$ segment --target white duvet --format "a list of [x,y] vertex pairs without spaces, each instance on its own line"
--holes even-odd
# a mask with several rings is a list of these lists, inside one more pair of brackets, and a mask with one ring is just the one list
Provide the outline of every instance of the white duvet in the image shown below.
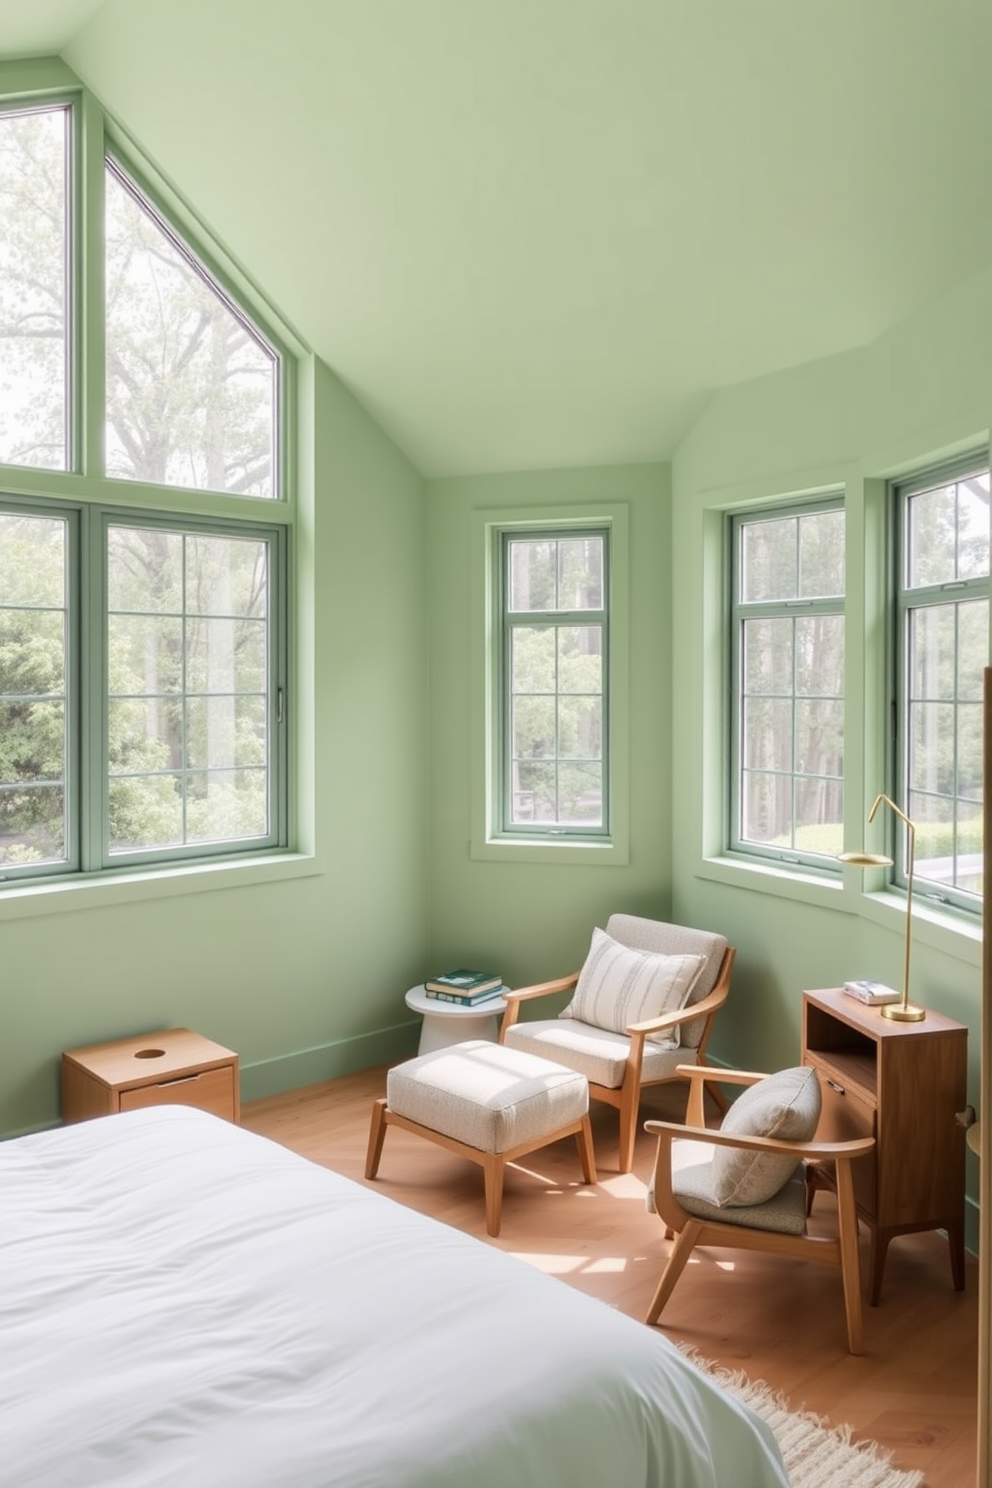
[[0,1144],[0,1483],[10,1488],[416,1488],[788,1488],[777,1450],[765,1425],[698,1373],[661,1335],[493,1248],[422,1216],[241,1129],[190,1108],[166,1107],[109,1117]]

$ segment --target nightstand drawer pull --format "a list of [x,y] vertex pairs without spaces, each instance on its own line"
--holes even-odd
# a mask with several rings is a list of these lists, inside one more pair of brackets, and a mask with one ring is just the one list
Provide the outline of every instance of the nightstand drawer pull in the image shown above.
[[840,1095],[846,1095],[846,1088],[829,1077],[825,1079],[828,1086]]
[[199,1072],[185,1077],[178,1077],[174,1079],[165,1081],[157,1082],[156,1088],[165,1088],[199,1081],[202,1077],[203,1072]]

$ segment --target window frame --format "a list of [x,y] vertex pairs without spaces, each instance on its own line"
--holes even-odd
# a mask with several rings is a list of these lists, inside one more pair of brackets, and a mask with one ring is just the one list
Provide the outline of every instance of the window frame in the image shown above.
[[[796,848],[778,849],[743,837],[743,720],[745,696],[742,673],[744,625],[749,619],[806,617],[813,615],[841,615],[847,643],[846,593],[830,598],[748,601],[741,599],[743,580],[743,532],[748,525],[841,510],[847,522],[845,491],[834,490],[811,497],[782,498],[728,513],[726,518],[730,639],[727,654],[727,698],[729,729],[729,772],[726,830],[727,855],[801,874],[841,878],[841,865],[835,856]],[[843,765],[839,783],[843,795],[845,784]],[[842,717],[846,718],[846,703],[842,692]],[[797,776],[794,769],[789,773],[794,786]]]
[[[155,485],[154,489],[166,492],[202,491],[239,501],[259,503],[264,509],[286,501],[290,478],[288,414],[292,406],[290,391],[292,361],[279,337],[257,315],[242,304],[216,254],[191,236],[186,222],[174,220],[164,194],[153,182],[148,172],[135,163],[110,134],[103,149],[104,169],[114,175],[122,190],[130,194],[140,209],[145,211],[194,274],[202,280],[246,330],[272,356],[274,363],[274,390],[272,414],[272,495],[267,497],[192,486]],[[105,478],[127,491],[149,483],[105,473],[106,451],[101,449]],[[101,399],[106,408],[106,378],[104,373]],[[105,212],[105,192],[101,192],[101,207]],[[101,283],[104,276],[101,263]]]
[[[958,457],[905,474],[888,481],[887,494],[890,517],[890,605],[891,619],[889,704],[891,717],[887,771],[892,798],[915,823],[919,839],[921,824],[910,809],[910,651],[909,629],[912,615],[924,609],[968,600],[967,596],[985,599],[992,621],[992,575],[910,587],[908,581],[909,536],[908,501],[913,497],[990,470],[989,450],[979,448]],[[920,873],[918,840],[914,860],[914,899],[973,919],[982,917],[985,896],[928,879]],[[886,851],[893,861],[888,873],[890,883],[900,891],[907,892],[907,832],[891,812],[885,826]],[[958,816],[956,805],[951,831],[957,840]],[[955,674],[957,670],[958,642],[955,636]],[[954,706],[959,702],[955,680]],[[960,799],[955,789],[954,803]]]
[[[87,552],[87,559],[70,565],[71,604],[81,604],[72,650],[92,654],[92,643],[106,634],[106,616],[93,613],[97,589],[106,593],[92,533],[103,519],[160,523],[174,529],[264,535],[273,542],[270,607],[270,834],[264,839],[192,845],[164,852],[114,854],[112,860],[92,846],[107,818],[106,787],[94,778],[106,774],[106,699],[95,694],[92,668],[86,684],[81,686],[78,663],[66,683],[72,688],[78,743],[66,777],[68,831],[73,835],[72,850],[64,863],[0,871],[0,902],[5,912],[24,912],[26,892],[127,880],[136,890],[145,876],[160,891],[185,891],[197,882],[190,870],[238,866],[240,875],[261,873],[266,878],[283,858],[296,859],[297,767],[311,768],[308,750],[300,755],[296,700],[289,684],[296,664],[294,536],[299,507],[298,386],[308,351],[184,201],[93,97],[59,60],[0,63],[0,111],[68,108],[66,468],[52,470],[0,462],[0,503],[50,514],[69,514],[77,529],[76,554]],[[104,176],[109,161],[135,186],[169,235],[275,358],[272,495],[263,496],[154,484],[106,476],[103,425],[107,381],[105,377]],[[90,589],[89,603],[80,597],[82,583]],[[280,724],[271,722],[273,710],[280,709]],[[200,880],[221,888],[221,879]]]
[[[186,866],[267,852],[286,846],[288,817],[287,632],[279,617],[284,613],[287,578],[287,532],[283,526],[101,505],[9,497],[0,491],[0,511],[63,519],[66,523],[66,720],[65,784],[66,856],[58,862],[0,865],[0,886],[97,874],[110,876],[146,867]],[[266,774],[268,829],[266,836],[111,852],[109,838],[109,721],[107,568],[109,527],[122,525],[155,528],[171,532],[262,540],[269,543],[266,702],[268,752]]]
[[[582,842],[611,840],[610,762],[610,614],[612,590],[611,559],[612,547],[609,523],[584,526],[567,523],[523,528],[507,527],[499,529],[497,591],[499,607],[497,662],[499,681],[497,695],[498,765],[494,811],[497,835],[507,840]],[[530,628],[556,630],[578,626],[596,626],[601,632],[601,740],[602,820],[600,826],[571,826],[559,823],[521,823],[513,820],[512,800],[513,748],[512,637],[515,629]],[[510,547],[514,542],[565,541],[590,537],[603,541],[602,604],[595,610],[514,611],[510,606]],[[554,762],[556,775],[563,761],[556,751]],[[560,697],[556,684],[555,699]]]
[[[630,502],[624,499],[563,501],[558,497],[521,505],[478,505],[469,518],[472,559],[469,582],[471,619],[468,680],[470,705],[470,835],[467,851],[471,860],[488,863],[622,867],[630,863],[630,775],[631,729],[629,592],[631,583]],[[583,839],[500,833],[498,824],[499,758],[499,544],[501,531],[512,529],[523,534],[553,527],[562,529],[608,526],[611,534],[610,695],[610,836]]]

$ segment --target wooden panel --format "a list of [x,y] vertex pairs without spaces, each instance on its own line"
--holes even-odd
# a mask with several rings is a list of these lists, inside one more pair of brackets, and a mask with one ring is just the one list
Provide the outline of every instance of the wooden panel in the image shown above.
[[184,1104],[194,1106],[230,1120],[235,1120],[234,1083],[234,1070],[229,1066],[209,1070],[163,1082],[144,1085],[119,1092],[119,1110],[126,1111],[167,1104]]
[[185,1028],[173,1028],[126,1039],[117,1040],[67,1051],[63,1058],[81,1065],[108,1086],[126,1086],[194,1072],[209,1067],[229,1063],[235,1056],[235,1052]]
[[[857,1090],[840,1084],[829,1069],[825,1070],[816,1062],[821,1087],[822,1105],[821,1116],[816,1135],[818,1140],[843,1141],[876,1135],[876,1110],[874,1102],[865,1100]],[[854,1162],[852,1168],[856,1201],[861,1209],[874,1215],[876,1199],[876,1156],[872,1153]]]
[[62,1107],[63,1121],[69,1124],[109,1114],[116,1109],[116,1100],[111,1090],[74,1062],[63,1057],[62,1066]]
[[879,1112],[878,1198],[880,1223],[890,1226],[946,1222],[963,1213],[965,1178],[965,1130],[956,1122],[956,1113],[966,1105],[966,1031],[957,1034],[937,1034],[928,1040],[904,1039],[885,1049],[880,1067]]

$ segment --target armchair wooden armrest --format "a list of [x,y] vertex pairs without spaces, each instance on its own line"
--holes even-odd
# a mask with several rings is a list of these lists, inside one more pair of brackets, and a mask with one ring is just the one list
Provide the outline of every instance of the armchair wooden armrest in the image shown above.
[[668,1143],[673,1140],[684,1139],[709,1142],[714,1145],[731,1147],[762,1152],[772,1152],[805,1160],[820,1160],[853,1159],[869,1153],[875,1145],[874,1137],[865,1137],[839,1142],[810,1141],[802,1142],[724,1132],[718,1129],[692,1126],[649,1119],[645,1124],[645,1130],[657,1135]]
[[627,1025],[625,1032],[632,1036],[638,1033],[650,1034],[707,1016],[721,1007],[726,1000],[727,990],[723,988],[712,992],[695,1004],[690,1004],[650,1019]]
[[752,1085],[767,1077],[766,1073],[708,1066],[690,1065],[677,1066],[677,1074],[694,1082],[707,1081],[732,1084]]
[[524,1001],[567,991],[575,988],[580,973],[577,971],[564,977],[543,983],[517,989],[503,989],[501,994],[507,1005],[501,1024],[500,1035],[501,1040],[506,1030],[518,1021],[520,1004]]
[[[709,1066],[696,1064],[677,1066],[677,1075],[690,1081],[686,1109],[686,1121],[697,1128],[705,1127],[705,1109],[704,1096],[706,1083],[751,1086],[766,1078],[763,1073],[731,1069],[715,1069]],[[721,1108],[727,1110],[726,1099]]]

